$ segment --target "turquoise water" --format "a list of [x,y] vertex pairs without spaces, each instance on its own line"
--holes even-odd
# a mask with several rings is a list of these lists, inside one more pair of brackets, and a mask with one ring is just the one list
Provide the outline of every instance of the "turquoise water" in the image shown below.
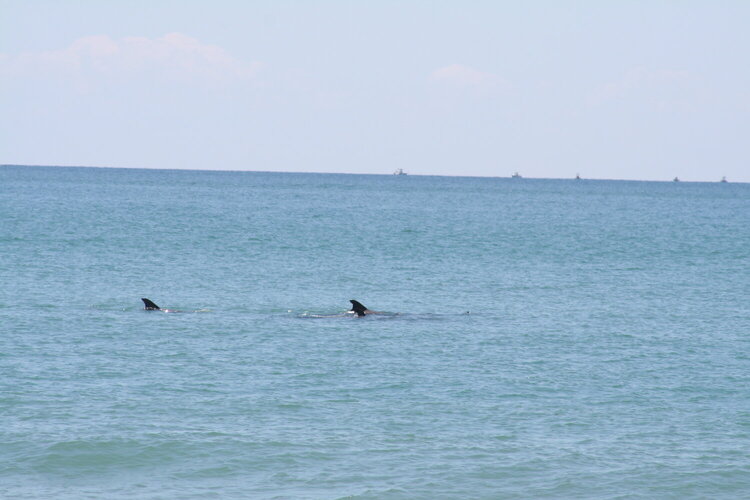
[[[22,499],[110,499],[287,498],[291,499],[742,498],[750,494],[750,184],[720,184],[133,170],[0,166],[0,497]],[[386,314],[356,319],[344,314],[351,298]],[[141,296],[183,313],[144,312]]]

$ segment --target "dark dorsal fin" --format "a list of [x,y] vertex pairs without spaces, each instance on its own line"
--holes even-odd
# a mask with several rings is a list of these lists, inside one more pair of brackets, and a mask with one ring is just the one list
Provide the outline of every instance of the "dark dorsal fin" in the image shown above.
[[146,310],[160,310],[160,307],[150,300],[151,299],[145,298],[140,299],[143,301]]
[[350,301],[353,307],[352,307],[351,311],[355,312],[359,317],[364,316],[365,316],[365,312],[367,309],[364,305],[357,301],[352,299]]

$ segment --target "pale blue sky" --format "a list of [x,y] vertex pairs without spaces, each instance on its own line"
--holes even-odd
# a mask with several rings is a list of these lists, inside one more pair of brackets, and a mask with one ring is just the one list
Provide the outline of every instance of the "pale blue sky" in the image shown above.
[[412,174],[508,176],[517,170],[527,177],[574,177],[667,180],[672,179],[750,181],[750,2],[746,1],[264,1],[144,1],[0,0],[0,163],[165,168],[380,173],[402,168]]

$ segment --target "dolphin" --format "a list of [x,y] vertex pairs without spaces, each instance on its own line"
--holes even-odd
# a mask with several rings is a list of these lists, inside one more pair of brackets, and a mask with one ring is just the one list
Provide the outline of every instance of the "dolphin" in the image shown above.
[[149,299],[147,298],[142,298],[141,300],[143,301],[145,310],[161,310],[161,308]]
[[149,299],[147,298],[141,298],[144,304],[144,309],[148,311],[161,311],[167,313],[184,313],[189,312],[196,313],[209,312],[209,309],[189,310],[183,310],[162,308]]
[[358,317],[362,317],[369,314],[378,314],[381,312],[377,311],[369,310],[368,308],[359,302],[351,298],[350,302],[352,305],[352,309],[349,311],[356,313]]

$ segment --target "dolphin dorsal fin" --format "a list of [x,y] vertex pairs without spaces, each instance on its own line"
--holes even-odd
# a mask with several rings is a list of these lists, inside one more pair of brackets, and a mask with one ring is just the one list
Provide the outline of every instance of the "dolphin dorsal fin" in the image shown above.
[[148,310],[160,310],[160,307],[150,300],[151,299],[145,298],[140,299],[143,301],[145,309]]
[[364,305],[357,301],[352,299],[350,301],[352,305],[352,307],[351,311],[355,312],[359,317],[365,316],[365,312],[367,309]]

